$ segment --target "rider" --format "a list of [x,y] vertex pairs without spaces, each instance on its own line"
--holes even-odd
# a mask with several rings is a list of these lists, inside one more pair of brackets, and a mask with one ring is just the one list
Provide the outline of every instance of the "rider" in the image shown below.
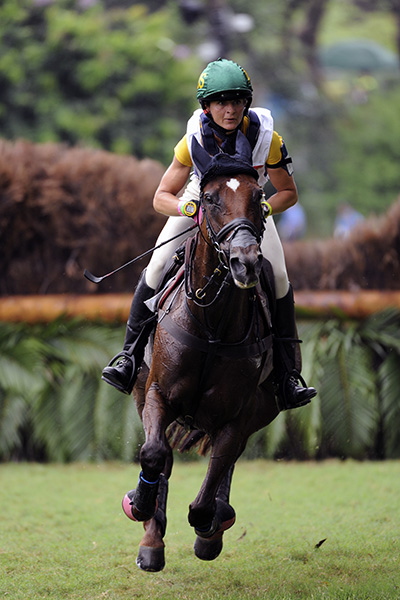
[[[249,109],[252,99],[252,87],[250,79],[243,68],[230,60],[219,59],[208,64],[200,76],[197,88],[197,97],[201,106],[188,121],[186,134],[175,147],[173,161],[163,176],[154,196],[153,204],[156,211],[169,217],[157,241],[157,245],[184,231],[197,215],[193,213],[197,206],[191,200],[199,200],[199,179],[197,173],[193,171],[189,183],[188,179],[193,167],[191,155],[191,140],[195,137],[213,155],[218,152],[234,152],[236,134],[240,129],[249,140],[253,149],[253,165],[259,172],[259,184],[263,185],[269,179],[277,192],[268,199],[268,215],[261,247],[264,257],[270,261],[274,273],[276,297],[275,337],[287,341],[274,344],[275,382],[281,410],[306,405],[317,392],[314,388],[307,386],[295,368],[296,332],[293,292],[288,279],[282,245],[271,215],[281,213],[297,202],[297,189],[292,174],[292,163],[282,139],[273,129],[273,121],[269,110],[261,108]],[[142,361],[146,344],[153,325],[152,313],[144,303],[153,296],[165,265],[185,236],[181,236],[179,242],[171,241],[155,251],[147,267],[141,274],[133,299],[122,353],[113,359],[103,371],[102,378],[122,392],[131,393]],[[183,194],[178,196],[186,184]]]

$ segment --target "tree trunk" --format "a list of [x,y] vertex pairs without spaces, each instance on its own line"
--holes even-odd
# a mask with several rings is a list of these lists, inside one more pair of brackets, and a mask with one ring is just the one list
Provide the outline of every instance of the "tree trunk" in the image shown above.
[[327,2],[327,0],[310,0],[306,9],[305,24],[302,31],[299,36],[305,48],[305,56],[313,83],[318,87],[320,86],[321,76],[319,61],[317,55],[317,38],[322,19],[325,13]]

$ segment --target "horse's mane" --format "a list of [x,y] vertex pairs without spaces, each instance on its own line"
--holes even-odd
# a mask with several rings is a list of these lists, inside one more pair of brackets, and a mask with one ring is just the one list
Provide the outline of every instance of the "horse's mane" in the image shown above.
[[258,179],[258,173],[251,165],[240,159],[230,155],[222,153],[213,157],[210,166],[203,175],[201,181],[201,189],[203,189],[208,182],[219,176],[224,176],[228,177],[243,174],[251,176],[256,180]]

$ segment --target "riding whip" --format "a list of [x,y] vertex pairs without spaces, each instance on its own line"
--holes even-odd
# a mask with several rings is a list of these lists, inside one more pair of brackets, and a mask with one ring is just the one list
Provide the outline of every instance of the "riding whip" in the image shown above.
[[90,281],[96,284],[100,283],[104,279],[112,275],[130,265],[156,250],[162,246],[185,234],[189,232],[198,226],[196,223],[178,234],[154,247],[146,251],[142,254],[138,256],[124,264],[112,271],[102,276],[98,277],[89,272],[86,268],[84,271],[84,276]]

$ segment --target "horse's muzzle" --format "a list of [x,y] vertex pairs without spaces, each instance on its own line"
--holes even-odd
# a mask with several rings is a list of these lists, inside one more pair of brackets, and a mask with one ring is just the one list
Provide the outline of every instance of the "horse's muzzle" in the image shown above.
[[242,289],[247,289],[255,286],[259,283],[259,278],[262,266],[263,257],[258,244],[254,244],[246,247],[241,247],[237,246],[231,247],[229,260],[229,264],[233,279],[236,286]]

